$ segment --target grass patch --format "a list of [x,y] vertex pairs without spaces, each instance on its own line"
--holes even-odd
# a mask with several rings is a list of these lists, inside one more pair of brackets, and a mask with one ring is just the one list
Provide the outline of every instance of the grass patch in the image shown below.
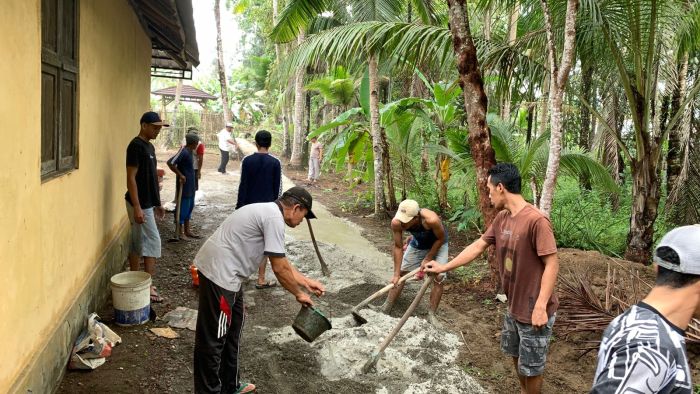
[[491,380],[501,380],[506,377],[501,373],[491,370],[485,370],[476,366],[468,364],[463,365],[462,368],[465,372],[471,376],[485,378]]
[[475,284],[479,283],[483,279],[489,277],[489,268],[487,260],[483,259],[478,259],[469,264],[465,266],[459,267],[454,270],[453,271],[454,276],[458,278],[461,281],[466,284]]

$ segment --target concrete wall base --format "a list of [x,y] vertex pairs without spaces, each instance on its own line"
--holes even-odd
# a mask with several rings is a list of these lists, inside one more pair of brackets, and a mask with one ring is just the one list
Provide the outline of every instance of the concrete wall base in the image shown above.
[[116,236],[108,246],[81,290],[52,333],[51,337],[43,349],[35,355],[23,372],[10,389],[10,393],[52,393],[57,389],[66,371],[67,364],[74,341],[86,325],[87,316],[104,306],[110,295],[110,277],[123,270],[128,256],[128,249],[129,223],[125,220]]

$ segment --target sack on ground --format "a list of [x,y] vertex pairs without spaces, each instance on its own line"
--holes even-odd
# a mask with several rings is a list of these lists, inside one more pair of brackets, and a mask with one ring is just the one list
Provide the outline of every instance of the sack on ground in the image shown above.
[[88,316],[87,323],[87,328],[83,330],[76,340],[73,347],[68,367],[70,369],[76,369],[91,370],[96,368],[105,363],[107,357],[111,355],[112,348],[121,342],[121,338],[108,327],[104,324],[98,321],[99,317],[95,312]]

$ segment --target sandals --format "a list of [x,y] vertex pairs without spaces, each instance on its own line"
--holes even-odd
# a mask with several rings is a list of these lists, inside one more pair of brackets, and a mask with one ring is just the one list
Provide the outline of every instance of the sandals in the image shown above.
[[238,394],[251,393],[256,392],[256,387],[254,384],[250,383],[243,382],[239,382],[239,388],[233,393]]
[[150,298],[150,302],[153,303],[162,303],[164,300],[164,298],[163,298],[158,294],[157,289],[155,286],[152,286],[151,289]]
[[260,290],[261,289],[265,289],[275,287],[277,284],[277,282],[273,281],[268,281],[262,284],[256,283],[255,288]]

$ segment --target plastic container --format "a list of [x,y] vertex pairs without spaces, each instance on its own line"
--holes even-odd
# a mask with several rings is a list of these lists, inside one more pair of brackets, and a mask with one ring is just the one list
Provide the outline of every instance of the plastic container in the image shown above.
[[192,283],[193,287],[198,287],[199,285],[198,269],[197,268],[193,263],[189,268],[191,275],[192,279]]
[[298,335],[308,342],[312,342],[320,335],[324,332],[332,328],[331,323],[317,308],[303,306],[296,317],[292,327]]
[[148,273],[141,271],[130,271],[117,274],[111,277],[110,281],[112,293],[112,298],[115,315],[115,323],[121,326],[127,326],[143,324],[149,320],[150,308],[150,297],[151,277]]

